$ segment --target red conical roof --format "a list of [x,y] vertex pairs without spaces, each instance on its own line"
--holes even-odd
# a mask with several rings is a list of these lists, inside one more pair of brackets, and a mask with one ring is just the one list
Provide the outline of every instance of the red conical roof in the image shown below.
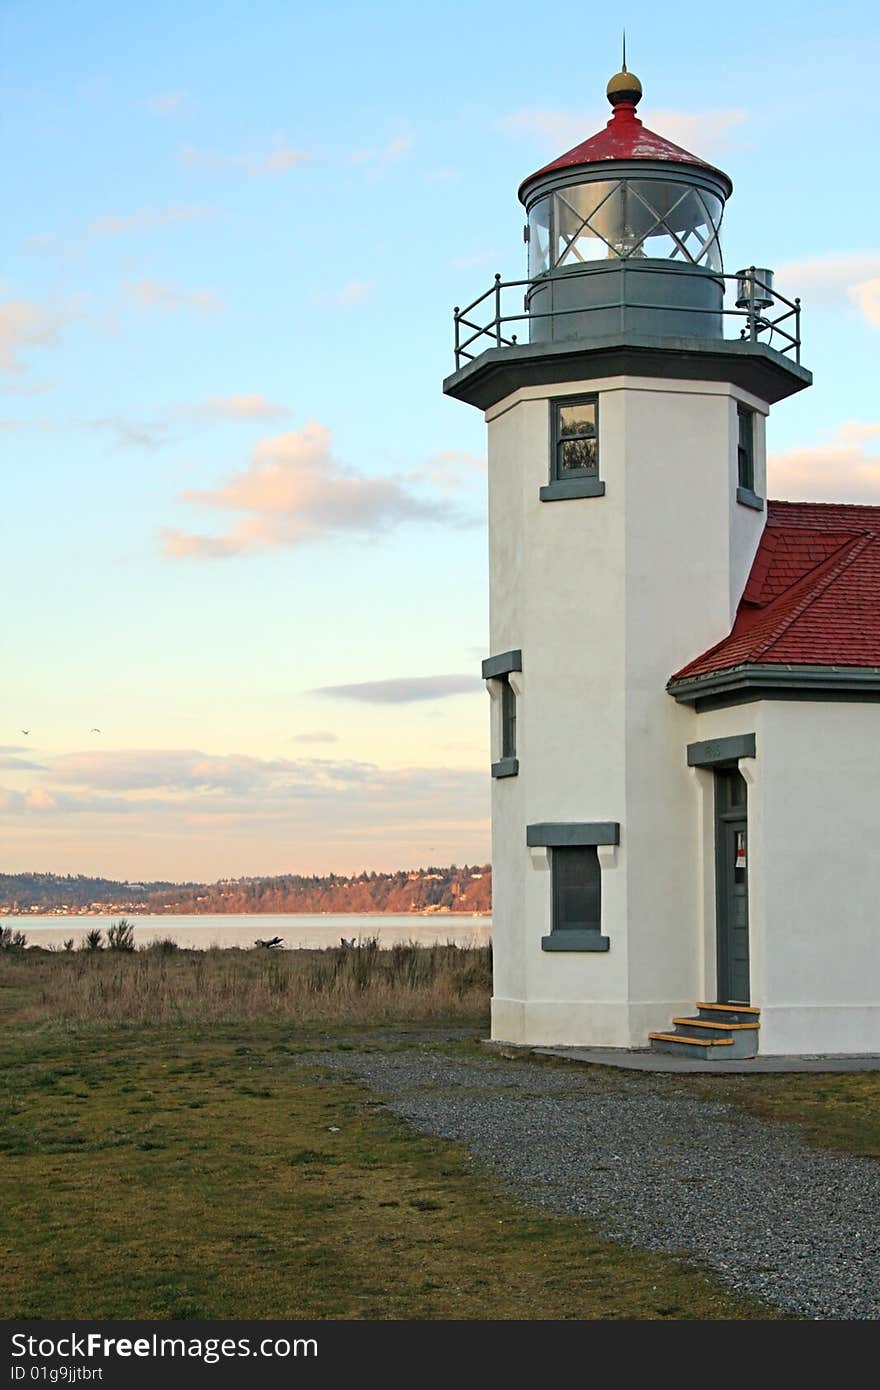
[[519,198],[524,202],[523,193],[534,181],[554,171],[611,161],[633,161],[641,160],[664,161],[706,169],[722,179],[730,193],[732,186],[731,180],[724,172],[663,137],[645,127],[636,114],[636,101],[618,99],[614,103],[614,111],[605,128],[560,156],[525,179],[519,188]]

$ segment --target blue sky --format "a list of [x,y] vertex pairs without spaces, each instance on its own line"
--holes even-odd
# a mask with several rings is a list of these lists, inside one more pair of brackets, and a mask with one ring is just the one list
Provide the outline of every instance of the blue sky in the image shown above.
[[[0,829],[5,867],[172,877],[376,867],[488,857],[487,702],[477,675],[487,638],[483,420],[441,394],[440,381],[451,368],[451,306],[524,271],[518,182],[606,121],[605,82],[619,64],[619,20],[592,14],[543,17],[532,4],[356,5],[20,3],[2,4],[3,144],[7,191],[0,298],[0,437],[4,446],[2,691],[0,695]],[[626,9],[629,65],[644,82],[644,123],[727,169],[735,182],[724,225],[725,265],[773,265],[781,290],[804,299],[804,358],[817,384],[774,410],[769,432],[773,495],[880,501],[876,385],[880,290],[874,92],[879,27],[868,5],[843,4],[829,17],[792,4],[740,6],[728,26],[639,2]]]

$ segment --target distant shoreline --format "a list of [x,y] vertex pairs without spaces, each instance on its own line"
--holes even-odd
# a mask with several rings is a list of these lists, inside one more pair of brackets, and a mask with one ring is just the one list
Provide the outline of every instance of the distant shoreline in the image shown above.
[[144,918],[183,917],[191,918],[227,916],[232,917],[378,917],[420,916],[429,917],[491,917],[491,910],[456,909],[431,907],[403,912],[397,909],[385,911],[380,910],[352,912],[304,911],[299,912],[278,910],[225,912],[220,911],[202,912],[149,912],[131,908],[112,907],[85,911],[65,911],[49,909],[31,912],[15,912],[6,908],[0,908],[0,918],[6,917],[24,921],[35,918],[53,917],[62,920],[83,920],[91,918],[110,917]]

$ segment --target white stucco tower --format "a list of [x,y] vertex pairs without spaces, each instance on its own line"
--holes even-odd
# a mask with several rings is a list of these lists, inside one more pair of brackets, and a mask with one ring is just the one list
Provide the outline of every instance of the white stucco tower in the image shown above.
[[[669,677],[730,631],[766,523],[764,423],[772,405],[811,383],[799,360],[799,309],[774,291],[769,271],[724,277],[719,231],[731,184],[727,175],[645,128],[636,113],[642,86],[625,69],[607,85],[613,112],[605,129],[525,180],[518,193],[527,211],[528,280],[495,286],[455,317],[457,361],[444,391],[485,411],[489,447],[490,655],[482,667],[492,701],[494,1038],[523,1043],[645,1047],[649,1033],[701,999],[715,999],[708,851],[701,838],[715,813],[687,751],[701,736],[695,706],[670,697]],[[747,773],[748,750],[734,721],[718,761]]]

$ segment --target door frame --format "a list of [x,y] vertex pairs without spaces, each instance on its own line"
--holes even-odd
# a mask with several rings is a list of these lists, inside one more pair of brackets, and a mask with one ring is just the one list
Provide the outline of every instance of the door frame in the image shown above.
[[[729,854],[729,830],[734,826],[744,825],[746,832],[746,931],[749,950],[749,974],[747,998],[734,1001],[746,1004],[751,1000],[751,943],[749,901],[749,861],[748,784],[736,763],[713,767],[714,798],[713,817],[715,868],[715,934],[716,956],[716,995],[719,1002],[729,1002],[731,978],[730,943],[731,923],[729,909],[730,888],[729,877],[732,871]],[[729,786],[734,775],[739,776],[744,786],[742,805],[732,806],[725,795],[725,785]]]

